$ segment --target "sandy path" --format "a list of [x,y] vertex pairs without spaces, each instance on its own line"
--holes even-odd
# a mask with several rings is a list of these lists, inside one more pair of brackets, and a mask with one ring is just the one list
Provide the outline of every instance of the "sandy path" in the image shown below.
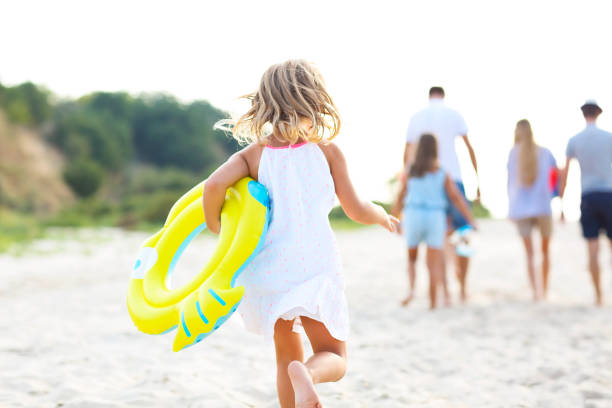
[[[425,270],[419,269],[419,298],[406,310],[398,306],[405,289],[403,241],[375,228],[337,234],[343,255],[352,323],[348,375],[339,383],[318,386],[327,407],[612,407],[612,308],[591,308],[592,294],[585,268],[584,249],[575,224],[558,227],[553,246],[551,298],[547,304],[534,305],[530,302],[521,249],[512,226],[504,222],[485,222],[481,227],[479,249],[470,278],[472,294],[470,305],[431,312],[426,311]],[[94,233],[81,232],[77,239],[39,242],[21,256],[1,255],[0,265],[0,407],[275,407],[273,346],[243,330],[239,320],[231,319],[218,333],[197,346],[178,353],[170,353],[172,336],[148,336],[135,331],[127,313],[124,300],[130,268],[143,234],[108,230]],[[205,236],[184,256],[179,272],[199,269],[198,251],[206,253],[215,242]],[[612,300],[609,251],[605,250],[604,288]]]

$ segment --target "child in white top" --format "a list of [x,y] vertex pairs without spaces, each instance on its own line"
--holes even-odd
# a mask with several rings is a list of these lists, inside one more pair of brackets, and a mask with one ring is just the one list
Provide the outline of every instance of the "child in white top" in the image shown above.
[[[344,376],[346,365],[346,341],[349,329],[347,308],[339,253],[328,219],[336,194],[344,210],[351,219],[364,224],[379,224],[392,232],[397,229],[399,221],[385,212],[383,208],[358,198],[349,177],[345,160],[341,150],[330,141],[340,132],[340,118],[320,74],[313,65],[301,60],[292,60],[270,67],[263,75],[258,91],[248,97],[252,100],[251,109],[237,121],[233,128],[234,137],[251,144],[234,155],[208,178],[204,192],[205,199],[204,208],[208,228],[217,234],[220,229],[219,216],[227,188],[243,177],[250,176],[267,187],[271,200],[271,222],[262,250],[240,276],[237,283],[245,286],[245,294],[239,309],[248,329],[274,339],[277,363],[277,389],[281,407],[321,407],[313,384],[338,380]],[[292,330],[299,317],[315,353],[305,363],[300,336]],[[264,132],[269,126],[271,133]]]

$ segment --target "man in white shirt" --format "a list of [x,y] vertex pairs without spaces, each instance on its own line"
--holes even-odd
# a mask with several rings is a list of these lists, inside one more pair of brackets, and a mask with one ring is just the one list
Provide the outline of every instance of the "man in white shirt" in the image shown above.
[[[404,153],[404,166],[409,165],[412,161],[416,146],[421,135],[425,133],[430,133],[436,136],[438,143],[438,157],[440,166],[448,173],[465,197],[465,191],[458,159],[455,147],[455,138],[461,137],[467,148],[478,180],[478,173],[476,157],[467,135],[467,126],[462,116],[456,111],[446,106],[444,102],[445,93],[442,87],[432,87],[429,92],[429,105],[425,108],[413,115],[410,121],[406,136],[406,145]],[[456,273],[461,289],[461,300],[465,301],[467,297],[466,292],[466,280],[469,262],[467,257],[455,254],[456,264]],[[448,216],[449,220],[448,236],[457,229],[467,225],[467,221],[452,204],[449,204]],[[450,299],[446,282],[446,273],[442,281],[447,304]],[[480,201],[480,188],[478,184],[476,201]]]

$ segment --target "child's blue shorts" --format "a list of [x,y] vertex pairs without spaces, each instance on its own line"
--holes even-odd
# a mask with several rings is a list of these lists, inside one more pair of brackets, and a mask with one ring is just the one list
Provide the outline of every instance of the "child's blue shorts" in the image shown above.
[[406,241],[409,248],[416,248],[421,242],[425,242],[428,247],[439,249],[443,249],[447,225],[447,217],[445,209],[438,209],[416,208],[409,207],[404,210],[402,224]]

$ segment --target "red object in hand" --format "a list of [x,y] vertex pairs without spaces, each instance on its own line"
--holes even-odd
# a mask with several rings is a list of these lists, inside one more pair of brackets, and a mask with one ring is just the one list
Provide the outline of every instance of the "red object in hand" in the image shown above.
[[559,177],[558,170],[555,166],[550,169],[549,176],[549,189],[553,196],[554,197],[559,196]]

